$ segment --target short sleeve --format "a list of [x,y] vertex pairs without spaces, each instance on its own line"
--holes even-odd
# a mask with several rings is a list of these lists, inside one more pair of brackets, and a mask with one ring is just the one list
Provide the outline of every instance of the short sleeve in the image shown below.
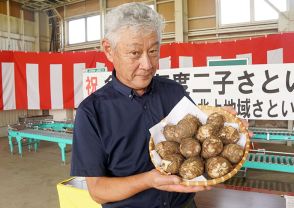
[[106,176],[106,163],[107,159],[99,133],[99,127],[98,122],[97,115],[89,110],[81,107],[77,111],[74,127],[73,142],[72,150],[71,169],[71,176],[80,176],[89,177]]

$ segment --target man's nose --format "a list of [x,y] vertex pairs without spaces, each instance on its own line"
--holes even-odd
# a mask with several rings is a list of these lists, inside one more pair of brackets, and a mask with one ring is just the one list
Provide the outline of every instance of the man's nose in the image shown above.
[[149,57],[148,54],[142,54],[141,58],[140,59],[140,68],[144,69],[145,70],[150,70],[152,67],[152,65]]

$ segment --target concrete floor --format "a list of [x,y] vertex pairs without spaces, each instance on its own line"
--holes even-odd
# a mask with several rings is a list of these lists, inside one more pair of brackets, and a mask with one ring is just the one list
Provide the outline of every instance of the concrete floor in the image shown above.
[[[59,203],[56,184],[70,177],[69,174],[70,166],[69,162],[66,165],[62,164],[59,148],[56,143],[46,142],[41,142],[40,147],[38,152],[28,152],[27,147],[23,147],[23,158],[19,157],[17,153],[17,146],[15,146],[14,153],[12,156],[10,153],[7,138],[0,138],[0,207],[3,208],[59,208]],[[70,161],[70,154],[66,153],[67,160]]]
[[[67,163],[62,165],[59,148],[56,143],[45,142],[41,142],[38,152],[28,152],[27,147],[23,147],[23,158],[19,157],[17,153],[17,146],[15,146],[14,155],[10,154],[7,138],[0,138],[0,208],[4,207],[9,208],[59,208],[59,201],[56,187],[57,183],[69,178],[70,162],[70,153],[66,153],[67,159]],[[265,171],[249,170],[247,174],[248,179],[272,180],[287,183],[294,183],[294,174]],[[217,206],[213,206],[213,201],[217,201],[216,196],[224,196],[228,191],[225,193],[218,193],[222,189],[217,189],[213,191],[199,194],[198,201],[199,208],[210,207],[220,208],[220,202]],[[267,149],[291,152],[294,152],[294,147],[278,146],[265,145]],[[223,207],[228,207],[224,205]]]
[[226,189],[215,188],[207,192],[200,192],[196,194],[196,200],[197,208],[259,208],[263,207],[270,208],[286,208],[286,202],[285,198],[278,195],[261,193],[236,190]]

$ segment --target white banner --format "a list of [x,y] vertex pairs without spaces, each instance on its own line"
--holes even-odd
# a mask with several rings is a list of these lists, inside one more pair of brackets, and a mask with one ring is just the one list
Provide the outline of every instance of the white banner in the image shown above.
[[[294,120],[294,64],[270,64],[265,65],[253,65],[233,66],[201,67],[158,70],[156,76],[160,76],[172,79],[183,85],[184,87],[196,104],[201,104],[217,106],[223,106],[232,105],[237,111],[239,116],[246,119],[260,119],[283,120]],[[83,73],[83,90],[84,98],[111,80],[111,72],[98,72],[94,73]]]
[[52,109],[63,109],[63,103],[64,105],[63,98],[63,93],[62,74],[62,64],[50,64],[50,83],[51,101],[51,105]]
[[15,87],[14,82],[15,84],[15,78],[14,63],[0,63],[2,66],[2,84],[3,100],[4,110],[8,110],[15,109],[16,107],[15,91]]
[[26,64],[26,71],[27,89],[28,107],[28,109],[40,109],[40,102],[39,83],[39,68],[38,64]]
[[80,103],[83,99],[83,89],[81,88],[83,84],[82,81],[82,77],[83,71],[86,67],[86,64],[84,63],[75,63],[74,66],[74,106],[77,108]]

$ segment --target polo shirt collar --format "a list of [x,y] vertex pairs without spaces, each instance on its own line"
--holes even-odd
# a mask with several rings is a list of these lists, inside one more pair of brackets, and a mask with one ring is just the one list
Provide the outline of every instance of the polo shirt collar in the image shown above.
[[112,84],[114,88],[114,89],[127,96],[132,95],[132,89],[120,82],[116,77],[116,72],[117,71],[113,70],[112,75]]
[[[117,71],[113,70],[112,75],[112,84],[114,88],[114,89],[118,91],[124,95],[125,95],[131,98],[134,96],[138,96],[136,92],[131,88],[125,85],[118,80],[116,76],[116,72]],[[151,92],[154,87],[154,80],[153,78],[147,89],[145,93],[146,94]]]

